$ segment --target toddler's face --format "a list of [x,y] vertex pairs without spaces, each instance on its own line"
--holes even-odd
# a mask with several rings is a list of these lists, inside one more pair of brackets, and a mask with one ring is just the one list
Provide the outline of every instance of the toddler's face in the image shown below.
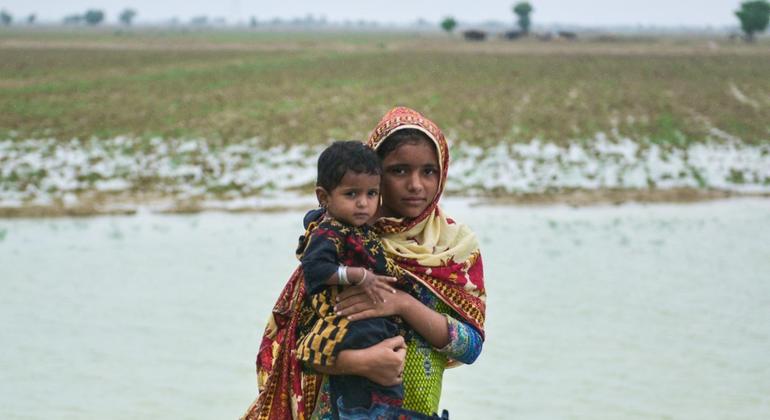
[[330,215],[339,220],[355,226],[360,226],[368,222],[375,214],[379,206],[380,175],[377,175],[347,171],[338,186],[325,194],[325,202],[321,197],[322,204],[326,204],[327,210]]

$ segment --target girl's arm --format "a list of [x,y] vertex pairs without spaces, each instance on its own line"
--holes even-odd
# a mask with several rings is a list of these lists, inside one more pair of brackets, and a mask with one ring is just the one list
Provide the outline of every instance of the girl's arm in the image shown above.
[[397,336],[385,340],[368,348],[357,350],[343,350],[337,356],[332,366],[326,366],[314,365],[315,370],[325,374],[336,375],[351,375],[362,376],[383,386],[392,386],[402,383],[406,349],[403,337]]
[[396,290],[395,294],[385,302],[373,303],[362,290],[355,287],[351,287],[340,293],[339,302],[336,307],[338,314],[348,317],[351,321],[384,316],[398,315],[415,331],[420,335],[432,346],[440,349],[448,345],[450,341],[448,322],[446,317],[430,308],[414,297],[400,290]]
[[443,314],[433,310],[414,297],[398,289],[395,295],[386,302],[375,304],[361,297],[361,292],[354,288],[350,288],[340,294],[337,310],[341,315],[348,316],[352,321],[374,317],[396,315],[401,316],[404,321],[438,351],[452,359],[465,364],[472,364],[480,354],[483,346],[483,339],[480,333],[474,328],[451,315]]
[[[394,297],[376,305],[368,299],[364,293],[355,287],[351,287],[341,293],[336,309],[342,315],[347,315],[353,320],[384,316],[399,315],[417,332],[439,351],[454,360],[467,364],[473,363],[481,352],[483,341],[480,335],[474,328],[448,315],[443,315],[429,308],[412,296],[398,289]],[[365,377],[385,387],[401,383],[405,356],[405,345],[402,337],[397,336],[365,349],[357,350],[343,350],[338,354],[333,366],[313,366],[319,372],[332,375],[350,374]]]

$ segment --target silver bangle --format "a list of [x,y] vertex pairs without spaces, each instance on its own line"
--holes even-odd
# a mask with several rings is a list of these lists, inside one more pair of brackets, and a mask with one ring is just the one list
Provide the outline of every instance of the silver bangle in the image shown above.
[[338,268],[338,284],[343,286],[348,285],[350,284],[349,280],[347,276],[347,267],[341,264]]

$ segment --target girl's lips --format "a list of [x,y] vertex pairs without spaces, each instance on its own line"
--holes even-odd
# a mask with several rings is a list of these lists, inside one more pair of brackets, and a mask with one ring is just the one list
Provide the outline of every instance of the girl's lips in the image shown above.
[[414,198],[405,198],[401,200],[404,202],[410,204],[419,204],[425,202],[425,199],[423,198],[416,197]]

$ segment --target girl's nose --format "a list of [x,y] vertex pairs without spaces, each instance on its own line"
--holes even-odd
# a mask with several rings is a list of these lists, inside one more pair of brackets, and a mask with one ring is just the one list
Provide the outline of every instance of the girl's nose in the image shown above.
[[421,191],[423,186],[420,177],[419,173],[416,173],[409,177],[409,181],[407,187],[410,191],[414,192],[418,192]]

